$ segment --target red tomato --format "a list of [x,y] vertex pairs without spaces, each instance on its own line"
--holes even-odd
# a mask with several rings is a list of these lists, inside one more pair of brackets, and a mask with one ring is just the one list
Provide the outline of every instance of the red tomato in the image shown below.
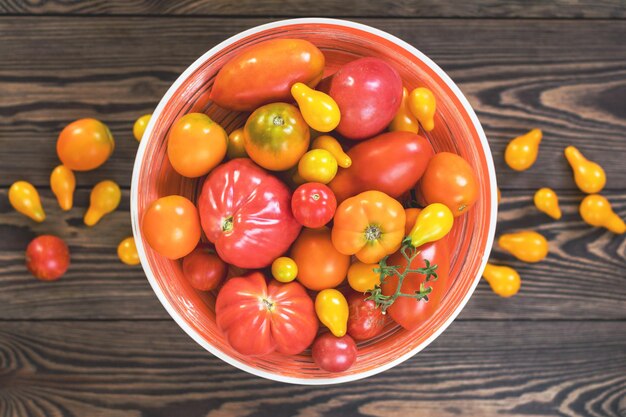
[[26,252],[26,266],[31,273],[40,280],[51,281],[59,279],[67,270],[70,262],[70,256],[68,247],[63,240],[55,236],[49,235],[42,235],[32,240],[27,247]]
[[328,186],[320,183],[305,183],[297,188],[293,194],[291,202],[292,211],[294,216],[299,223],[306,227],[313,228],[318,228],[327,224],[333,217],[337,206],[337,202],[334,194]]
[[196,249],[184,258],[182,267],[184,276],[189,282],[193,288],[203,291],[209,291],[215,289],[226,277],[228,271],[227,266],[214,252],[209,244],[201,243]]
[[217,296],[215,309],[217,326],[222,330],[231,346],[242,355],[260,356],[276,351],[286,354],[299,354],[309,346],[317,334],[318,322],[313,302],[302,285],[296,282],[283,284],[273,280],[267,285],[265,277],[259,272],[254,272],[248,276],[232,278],[225,283]]
[[345,65],[334,74],[328,84],[328,93],[338,104],[341,114],[341,120],[336,130],[348,139],[361,140],[373,136],[386,128],[394,118],[402,101],[403,88],[402,81],[397,71],[387,63],[377,58],[368,57],[355,60]]
[[172,195],[157,199],[147,208],[142,218],[141,229],[149,246],[161,255],[171,259],[178,259],[185,256],[195,249],[200,239],[201,231],[197,208],[191,201],[184,197],[176,195]]
[[441,203],[447,206],[452,212],[455,217],[462,215],[470,209],[478,198],[478,190],[479,186],[474,171],[467,161],[458,155],[448,152],[440,152],[431,159],[419,183],[418,191],[423,198],[426,204]]
[[[419,253],[412,263],[411,268],[425,267],[424,259],[428,259],[433,264],[438,265],[437,272],[439,278],[435,281],[431,280],[426,286],[432,287],[432,291],[428,296],[428,301],[404,297],[398,297],[395,301],[387,310],[391,318],[405,329],[410,330],[415,328],[432,316],[439,306],[441,301],[452,283],[449,279],[449,249],[446,237],[438,241],[422,245]],[[418,292],[425,276],[421,274],[409,274],[405,279],[401,289],[402,293],[413,293]],[[390,295],[396,290],[398,282],[397,276],[394,275],[386,278],[382,286],[383,294]],[[406,267],[407,263],[403,256],[398,252],[388,258],[387,265],[400,265],[402,270]]]
[[298,236],[301,226],[292,215],[290,201],[291,196],[288,187],[282,182],[259,167],[250,160],[242,158],[232,160],[215,168],[206,179],[198,199],[198,204],[202,227],[208,239],[214,244],[220,258],[230,264],[246,269],[254,269],[266,267],[275,259],[284,253]]
[[357,354],[357,348],[353,339],[347,335],[338,338],[330,333],[324,333],[316,339],[312,347],[312,356],[315,363],[322,369],[329,372],[341,372],[350,368],[356,360]]
[[321,79],[325,63],[324,55],[316,46],[306,40],[298,39],[275,39],[258,43],[247,48],[224,65],[218,73],[212,88],[210,99],[219,105],[230,110],[243,111],[251,111],[264,104],[283,101],[292,101],[290,87],[297,82],[305,83],[310,87],[315,87]]
[[385,316],[380,308],[376,307],[375,301],[369,300],[365,301],[366,295],[359,293],[351,293],[348,298],[349,311],[348,326],[348,334],[357,340],[365,340],[370,339],[380,334],[383,330],[386,323]]
[[329,184],[339,202],[364,191],[375,190],[381,191],[396,199],[413,187],[423,174],[434,152],[432,147],[426,139],[411,132],[398,131],[384,133],[354,146],[347,153],[352,160],[352,164],[349,168],[341,169]]

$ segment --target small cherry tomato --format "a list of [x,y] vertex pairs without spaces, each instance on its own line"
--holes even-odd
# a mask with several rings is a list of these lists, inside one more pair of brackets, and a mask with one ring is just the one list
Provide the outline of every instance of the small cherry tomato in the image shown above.
[[356,360],[357,354],[357,348],[353,339],[347,335],[340,337],[335,337],[330,333],[326,333],[319,336],[312,345],[312,356],[315,363],[322,369],[329,372],[341,372],[350,368]]
[[447,235],[453,226],[454,220],[453,214],[446,205],[439,203],[433,203],[421,210],[418,214],[414,225],[409,235],[411,239],[411,245],[416,248],[424,244],[436,241],[441,239]]
[[74,173],[68,168],[63,165],[58,165],[52,172],[50,178],[50,183],[51,189],[57,198],[57,200],[62,210],[67,211],[71,209],[73,205],[73,198],[76,182]]
[[380,266],[376,263],[369,264],[357,261],[349,266],[347,277],[350,287],[356,291],[361,293],[373,289],[376,285],[380,285],[380,273],[374,271]]
[[172,195],[157,199],[147,208],[143,215],[141,227],[148,244],[158,253],[170,259],[178,259],[187,255],[195,248],[200,239],[201,233],[199,214],[194,204],[186,198],[178,195]]
[[117,250],[118,257],[124,264],[131,265],[136,265],[140,263],[140,261],[137,250],[135,242],[134,237],[130,236],[122,240],[119,244]]
[[59,158],[64,165],[71,170],[76,171],[87,171],[92,170],[102,165],[110,156],[113,152],[115,145],[113,137],[107,126],[101,122],[95,119],[80,119],[69,124],[62,130],[57,141],[57,153]]
[[291,202],[292,212],[296,220],[305,227],[314,228],[318,228],[323,226],[329,222],[333,217],[337,206],[337,202],[333,192],[329,187],[321,183],[312,182],[306,183],[298,187],[293,193]]
[[380,334],[384,329],[386,323],[385,316],[380,308],[378,308],[373,300],[365,300],[366,295],[356,293],[352,293],[348,298],[349,312],[348,325],[348,334],[356,340],[368,340]]
[[147,126],[150,120],[152,115],[150,114],[145,114],[137,119],[134,124],[133,127],[133,134],[134,138],[138,141],[141,141]]
[[298,267],[294,260],[288,257],[280,257],[273,261],[271,267],[271,271],[274,278],[280,282],[284,282],[285,283],[293,281],[296,277],[298,272]]
[[413,116],[417,119],[424,129],[429,132],[433,130],[435,125],[434,118],[436,107],[436,100],[434,94],[427,88],[422,87],[412,90],[408,99],[408,106]]
[[320,91],[315,90],[303,83],[299,82],[292,85],[291,90],[291,94],[298,104],[303,117],[309,126],[319,132],[328,132],[336,128],[340,121],[340,111],[338,106],[334,99],[328,95]]
[[244,140],[244,133],[243,128],[239,128],[230,133],[228,137],[227,156],[229,159],[233,159],[247,157]]
[[195,178],[205,175],[215,167],[224,159],[227,149],[228,137],[223,128],[212,120],[207,115],[200,113],[189,113],[177,120],[170,129],[167,148],[168,158],[173,168],[181,175],[191,178]]
[[88,226],[92,226],[99,222],[102,217],[114,211],[119,205],[121,198],[121,191],[118,185],[114,181],[106,180],[96,184],[92,190],[90,196],[90,205],[84,216],[84,223]]
[[70,263],[70,257],[69,250],[65,242],[61,239],[55,236],[49,235],[42,235],[32,240],[27,247],[26,252],[26,265],[29,271],[37,278],[44,281],[51,281],[59,279],[67,270]]
[[182,266],[183,270],[183,274],[193,288],[202,291],[210,291],[216,288],[226,278],[228,270],[226,263],[220,259],[211,246],[205,243],[200,243],[191,253],[184,257]]
[[324,289],[317,294],[315,301],[315,310],[319,319],[335,336],[340,337],[346,334],[347,329],[348,311],[348,306],[347,301],[342,293],[335,289]]
[[39,193],[33,185],[25,181],[18,181],[13,183],[9,189],[8,195],[10,203],[16,211],[29,217],[37,222],[43,222],[46,216],[41,203]]
[[318,182],[323,184],[327,184],[334,178],[337,173],[338,167],[337,161],[331,153],[324,149],[313,149],[303,155],[298,164],[298,173],[302,179],[308,182]]

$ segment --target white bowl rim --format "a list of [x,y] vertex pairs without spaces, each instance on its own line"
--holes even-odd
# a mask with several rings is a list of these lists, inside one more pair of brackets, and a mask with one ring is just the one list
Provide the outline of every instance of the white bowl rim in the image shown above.
[[141,141],[137,153],[134,165],[131,184],[131,216],[133,233],[142,267],[153,290],[161,303],[173,319],[191,338],[208,351],[222,360],[248,373],[271,380],[287,383],[306,385],[328,385],[354,381],[383,372],[407,360],[422,350],[435,340],[455,319],[469,300],[479,282],[488,259],[494,238],[497,214],[497,187],[495,169],[489,145],[481,125],[474,111],[460,89],[442,69],[423,53],[408,43],[386,32],[367,25],[341,19],[321,18],[312,17],[281,20],[257,26],[239,33],[225,40],[209,50],[200,57],[183,72],[167,91],[157,106],[143,136],[150,137],[155,122],[172,96],[189,76],[209,58],[226,47],[246,37],[269,29],[298,24],[326,24],[358,29],[381,37],[398,45],[414,55],[436,73],[452,91],[469,116],[478,135],[486,158],[491,187],[491,212],[487,243],[479,270],[471,287],[461,302],[446,321],[422,343],[407,353],[374,369],[358,373],[330,378],[318,378],[312,379],[291,377],[258,369],[241,362],[215,348],[190,327],[169,302],[160,288],[147,260],[145,249],[141,238],[140,225],[136,208],[139,172],[148,141]]

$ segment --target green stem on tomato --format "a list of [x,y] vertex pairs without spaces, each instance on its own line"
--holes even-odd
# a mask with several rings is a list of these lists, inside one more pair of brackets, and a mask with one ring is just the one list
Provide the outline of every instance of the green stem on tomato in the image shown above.
[[[370,294],[365,300],[373,300],[378,308],[381,308],[383,314],[386,314],[386,310],[394,303],[397,298],[402,297],[415,298],[413,299],[428,301],[428,296],[432,291],[432,287],[426,287],[424,283],[438,279],[436,271],[438,265],[431,265],[429,260],[424,260],[426,265],[422,268],[410,268],[414,259],[419,255],[420,251],[410,244],[410,238],[406,237],[402,243],[400,251],[402,255],[407,262],[407,265],[401,273],[400,269],[400,265],[387,265],[388,255],[379,262],[379,267],[375,271],[380,273],[380,284],[365,292]],[[417,273],[426,275],[425,279],[420,285],[420,289],[414,293],[404,293],[401,291],[403,283],[407,276],[412,273]],[[394,275],[398,276],[398,281],[397,286],[393,294],[389,295],[382,294],[382,286],[385,282],[386,278]]]

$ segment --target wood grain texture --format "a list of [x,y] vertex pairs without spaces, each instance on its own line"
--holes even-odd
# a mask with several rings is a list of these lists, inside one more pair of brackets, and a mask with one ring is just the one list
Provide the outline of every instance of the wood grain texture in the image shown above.
[[395,0],[351,0],[339,2],[332,0],[321,0],[314,2],[291,0],[278,2],[274,0],[184,0],[175,2],[163,0],[91,0],[87,2],[76,0],[42,0],[35,2],[29,2],[18,0],[4,0],[0,5],[0,14],[31,14],[116,15],[163,15],[224,16],[241,17],[243,13],[248,16],[279,16],[284,17],[317,16],[340,17],[352,16],[369,17],[385,16],[408,17],[437,17],[558,18],[626,18],[626,4],[621,0],[528,0],[486,0],[467,2],[462,2],[451,0]]
[[[460,86],[477,112],[491,144],[501,187],[505,189],[525,189],[547,185],[557,189],[575,189],[569,169],[562,155],[563,147],[576,144],[590,158],[603,163],[608,173],[608,189],[623,189],[626,172],[623,156],[626,152],[626,107],[624,103],[626,86],[626,21],[491,20],[401,19],[358,19],[363,22],[390,32],[416,46],[440,64]],[[0,24],[0,134],[0,186],[5,186],[22,177],[40,185],[47,184],[49,170],[56,165],[55,139],[65,124],[79,117],[97,117],[108,123],[116,138],[116,150],[111,160],[98,171],[79,175],[79,181],[89,184],[102,177],[110,177],[128,186],[137,145],[130,133],[135,118],[153,109],[168,87],[189,64],[209,48],[237,32],[264,22],[269,19],[164,18],[104,17],[0,17]],[[533,127],[543,128],[545,137],[537,164],[524,174],[514,173],[504,165],[502,154],[507,141]],[[24,166],[41,167],[25,173]]]
[[54,415],[71,416],[183,416],[187,417],[320,416],[395,416],[400,415],[449,417],[461,414],[475,416],[584,416],[623,417],[626,409],[626,322],[593,323],[529,322],[456,322],[422,353],[393,369],[365,380],[331,387],[311,387],[280,384],[253,377],[222,362],[191,341],[172,321],[59,323],[5,323],[0,330],[0,416],[11,417]]
[[[71,212],[61,212],[48,190],[42,190],[43,203],[49,217],[44,224],[37,224],[12,210],[6,198],[6,190],[0,191],[0,235],[11,237],[0,241],[0,319],[143,319],[166,318],[167,314],[157,301],[140,267],[128,267],[117,260],[116,249],[118,242],[131,233],[127,190],[119,209],[91,229],[83,225],[82,218],[88,199],[89,190],[80,189],[76,196],[76,206]],[[563,219],[557,222],[537,211],[532,204],[532,192],[505,192],[500,210],[497,234],[520,229],[534,229],[545,235],[550,241],[550,255],[545,261],[533,265],[520,262],[496,248],[492,256],[493,261],[510,265],[517,269],[523,278],[522,291],[513,299],[502,299],[493,294],[486,282],[481,282],[459,319],[504,319],[626,319],[626,236],[617,236],[605,231],[587,226],[578,216],[578,205],[582,197],[577,193],[560,193]],[[57,234],[68,242],[72,255],[72,265],[65,277],[55,283],[42,283],[30,276],[23,264],[24,250],[31,239],[42,233]],[[626,219],[626,193],[606,193],[617,213]]]

